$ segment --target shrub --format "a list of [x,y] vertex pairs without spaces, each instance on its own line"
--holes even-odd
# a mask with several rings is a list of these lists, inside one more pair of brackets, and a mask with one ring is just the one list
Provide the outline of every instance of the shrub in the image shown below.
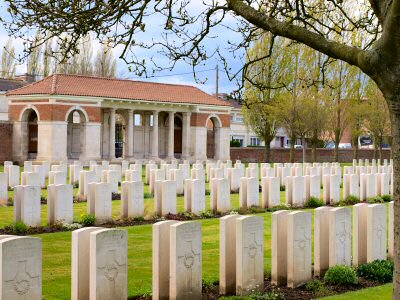
[[267,208],[266,211],[271,212],[273,212],[281,210],[288,210],[292,209],[285,204],[281,204],[270,208]]
[[145,192],[144,195],[144,199],[152,198],[153,197],[151,193]]
[[358,276],[366,279],[379,282],[384,283],[392,282],[394,265],[393,261],[389,260],[375,260],[373,262],[361,265],[357,268],[357,272]]
[[325,290],[325,284],[319,280],[310,280],[305,286],[305,290],[315,292],[319,292]]
[[240,141],[235,140],[231,140],[230,143],[230,147],[241,147]]
[[356,271],[351,267],[342,265],[338,265],[331,268],[329,268],[325,275],[324,279],[328,284],[337,285],[356,285],[358,282],[358,277]]
[[367,201],[368,203],[373,204],[378,203],[382,203],[385,201],[379,196],[375,196],[377,197],[368,198]]
[[285,185],[280,185],[280,191],[285,191],[286,188]]
[[323,200],[316,197],[311,197],[306,201],[305,206],[305,207],[310,208],[316,208],[322,206],[326,205],[325,204]]
[[212,211],[208,210],[204,211],[201,211],[200,213],[200,217],[204,219],[211,218],[214,216]]
[[21,222],[16,222],[13,226],[12,230],[15,234],[19,235],[20,234],[26,234],[28,231],[28,227],[25,223]]
[[341,202],[342,205],[353,205],[359,203],[360,201],[358,197],[353,195],[350,195],[348,196],[342,201]]
[[80,223],[85,227],[87,227],[95,225],[96,219],[95,215],[91,214],[82,214],[81,217],[81,221]]
[[391,195],[385,194],[387,195],[382,195],[381,198],[382,198],[384,202],[388,202],[393,201],[393,197]]

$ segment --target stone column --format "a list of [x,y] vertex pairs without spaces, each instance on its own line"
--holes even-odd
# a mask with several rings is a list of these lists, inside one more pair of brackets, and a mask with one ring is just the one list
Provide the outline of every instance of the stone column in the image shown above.
[[152,141],[152,158],[154,159],[158,159],[159,153],[158,141],[159,137],[158,130],[159,123],[158,121],[159,111],[153,111],[153,122]]
[[116,117],[116,113],[115,108],[111,108],[110,111],[110,117],[109,136],[109,158],[110,160],[115,158],[115,133]]
[[190,130],[190,125],[191,113],[189,112],[184,112],[183,114],[182,112],[183,118],[182,138],[182,159],[189,159],[190,157]]
[[169,125],[168,144],[168,151],[167,158],[172,160],[173,158],[174,160],[174,115],[175,113],[173,112],[169,112]]
[[127,138],[127,153],[126,151],[127,158],[132,158],[133,156],[134,151],[133,147],[134,147],[133,141],[134,137],[133,138],[134,130],[134,111],[131,109],[129,109],[128,112],[128,119]]

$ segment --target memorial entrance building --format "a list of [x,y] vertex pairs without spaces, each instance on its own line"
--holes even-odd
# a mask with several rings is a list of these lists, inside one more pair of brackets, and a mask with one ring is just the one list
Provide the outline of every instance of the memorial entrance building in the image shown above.
[[113,160],[118,158],[131,159],[185,159],[192,160],[219,159],[224,160],[229,159],[230,121],[230,113],[231,107],[229,103],[191,86],[145,82],[74,75],[65,75],[55,74],[42,80],[8,92],[9,118],[13,125],[12,142],[13,161],[23,161],[29,159],[54,161],[77,160],[85,161],[106,159]]

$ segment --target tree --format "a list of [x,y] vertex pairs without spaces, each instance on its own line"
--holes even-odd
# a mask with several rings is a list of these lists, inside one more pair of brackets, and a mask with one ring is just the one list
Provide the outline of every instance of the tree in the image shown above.
[[[216,54],[225,62],[227,74],[232,74],[228,61],[224,59],[221,43],[213,49],[208,40],[219,30],[231,28],[241,37],[239,42],[226,43],[227,48],[237,53],[238,49],[248,48],[249,44],[258,38],[261,30],[302,43],[332,58],[358,67],[376,83],[387,103],[390,114],[393,141],[394,183],[394,286],[393,299],[400,299],[400,154],[400,65],[400,11],[400,0],[322,1],[313,0],[265,1],[226,0],[226,2],[213,1],[203,2],[199,5],[192,5],[193,1],[152,0],[148,1],[80,1],[78,8],[76,2],[66,2],[60,5],[58,0],[35,0],[34,5],[29,1],[6,0],[11,22],[4,22],[10,33],[23,36],[24,31],[34,25],[50,32],[52,36],[59,36],[67,31],[72,36],[71,43],[63,43],[63,51],[68,52],[75,51],[77,43],[80,37],[92,32],[105,41],[110,40],[113,46],[119,44],[123,46],[121,58],[132,65],[132,69],[139,74],[147,74],[148,68],[156,70],[173,67],[178,60],[186,60],[195,69]],[[169,59],[170,64],[164,65],[165,60],[159,61],[154,59],[146,60],[135,50],[139,48],[152,49],[163,54]],[[165,25],[161,35],[146,39],[142,33],[148,24],[154,24],[155,20]],[[354,44],[345,34],[358,31],[366,42],[362,48]],[[244,67],[248,66],[251,62],[246,62]],[[336,39],[338,35],[344,39]]]
[[43,69],[42,68],[42,50],[43,44],[42,42],[44,39],[39,31],[36,34],[34,41],[32,43],[29,48],[29,52],[27,68],[27,73],[34,78],[32,79],[35,80],[37,76],[42,74]]
[[53,65],[52,52],[53,39],[50,39],[49,41],[48,39],[44,45],[43,60],[43,77],[46,77],[50,75],[52,70]]
[[13,45],[12,37],[11,39],[10,37],[7,41],[5,46],[2,52],[1,61],[1,74],[2,78],[13,78],[15,77],[16,67],[15,48]]
[[[245,102],[242,108],[243,115],[246,126],[252,129],[265,144],[265,158],[266,162],[270,162],[270,145],[276,135],[278,127],[278,123],[275,116],[273,107],[276,103],[275,98],[284,91],[285,85],[283,80],[284,76],[283,72],[285,63],[286,65],[290,62],[283,53],[273,52],[272,48],[274,44],[282,43],[282,39],[276,39],[269,34],[264,34],[260,40],[255,42],[248,51],[248,60],[260,59],[257,63],[250,66],[246,71],[246,89],[244,94]],[[264,57],[264,53],[272,52],[268,58]]]
[[112,48],[111,47],[109,43],[103,43],[98,51],[95,61],[94,72],[96,76],[107,77],[108,77],[112,78],[116,76],[116,60],[113,56]]
[[377,89],[375,89],[376,92],[374,96],[365,101],[366,114],[365,115],[365,126],[369,131],[372,137],[374,143],[374,147],[375,153],[374,152],[375,159],[377,150],[379,150],[379,158],[382,159],[382,148],[385,136],[389,135],[390,131],[389,111],[388,110],[387,105],[383,97],[381,92]]

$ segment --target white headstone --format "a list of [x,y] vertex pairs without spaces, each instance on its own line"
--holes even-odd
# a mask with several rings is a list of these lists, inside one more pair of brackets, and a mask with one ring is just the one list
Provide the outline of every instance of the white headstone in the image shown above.
[[350,208],[341,207],[331,209],[329,213],[329,267],[332,267],[336,265],[345,265],[350,266],[351,264],[352,228],[352,217]]
[[41,191],[39,186],[26,186],[22,185],[14,187],[14,216],[15,222],[22,222],[29,226],[41,226],[41,202],[40,204],[41,196]]
[[73,189],[72,185],[64,184],[53,184],[48,186],[48,197],[47,201],[48,209],[48,224],[54,224],[57,222],[69,223],[73,223]]
[[255,216],[242,216],[236,219],[236,295],[246,295],[258,290],[263,290],[264,286],[264,222],[263,218]]
[[368,205],[367,212],[367,262],[371,262],[375,260],[387,260],[387,227],[386,204],[372,204]]
[[271,261],[272,266],[271,271],[271,278],[272,284],[279,286],[282,285],[286,285],[287,281],[287,216],[289,212],[285,210],[281,210],[276,212],[272,213],[272,239],[271,246],[272,250]]
[[201,299],[202,295],[202,242],[201,223],[197,222],[180,222],[170,226],[170,278],[169,299]]
[[144,216],[144,186],[142,181],[125,181],[122,183],[121,196],[121,216],[124,218],[132,218]]

